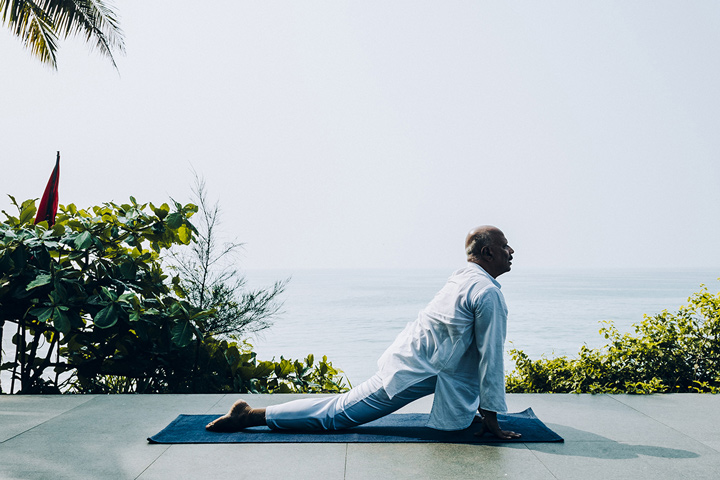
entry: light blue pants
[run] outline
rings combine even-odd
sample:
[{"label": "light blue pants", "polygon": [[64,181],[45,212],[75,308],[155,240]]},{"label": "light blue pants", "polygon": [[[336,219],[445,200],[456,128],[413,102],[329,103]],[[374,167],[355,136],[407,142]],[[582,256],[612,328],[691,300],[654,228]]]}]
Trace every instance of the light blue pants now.
[{"label": "light blue pants", "polygon": [[384,389],[381,378],[376,374],[365,382],[345,393],[328,397],[301,399],[282,404],[269,406],[266,410],[266,421],[269,428],[277,430],[288,429],[311,430],[338,430],[355,426],[383,417],[418,399],[433,393],[435,389],[436,377],[431,377],[408,388],[390,399]]}]

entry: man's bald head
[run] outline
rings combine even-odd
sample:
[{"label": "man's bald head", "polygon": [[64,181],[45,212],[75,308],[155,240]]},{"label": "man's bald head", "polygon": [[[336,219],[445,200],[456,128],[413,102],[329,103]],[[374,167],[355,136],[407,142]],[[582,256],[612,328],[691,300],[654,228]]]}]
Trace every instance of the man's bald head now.
[{"label": "man's bald head", "polygon": [[489,225],[484,225],[472,229],[467,235],[465,243],[466,253],[469,261],[471,257],[479,257],[483,246],[490,246],[494,241],[496,235],[502,235],[502,232],[496,227]]},{"label": "man's bald head", "polygon": [[512,255],[514,251],[508,244],[506,239],[502,231],[496,227],[488,225],[473,228],[468,234],[465,242],[467,258],[468,262],[472,262],[479,265],[495,278],[505,272],[510,270]]}]

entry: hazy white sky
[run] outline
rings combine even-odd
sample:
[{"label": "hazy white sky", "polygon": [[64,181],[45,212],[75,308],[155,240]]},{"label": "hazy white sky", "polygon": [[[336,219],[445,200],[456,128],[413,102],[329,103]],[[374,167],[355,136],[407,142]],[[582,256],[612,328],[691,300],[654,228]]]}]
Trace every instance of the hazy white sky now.
[{"label": "hazy white sky", "polygon": [[247,244],[242,263],[248,268],[359,267],[454,267],[462,263],[464,234],[475,225],[489,223],[502,227],[516,252],[515,268],[549,266],[720,267],[720,55],[720,3],[713,1],[556,2],[400,1],[220,1],[203,10],[168,1],[117,1],[128,52],[117,59],[120,73],[77,39],[60,45],[57,73],[41,65],[4,29],[0,31],[0,84],[4,92],[0,112],[0,208],[9,208],[6,192],[22,199],[41,196],[59,149],[62,156],[60,203],[87,206],[106,201],[188,199],[193,167],[206,178],[210,194],[223,205],[226,232]]}]

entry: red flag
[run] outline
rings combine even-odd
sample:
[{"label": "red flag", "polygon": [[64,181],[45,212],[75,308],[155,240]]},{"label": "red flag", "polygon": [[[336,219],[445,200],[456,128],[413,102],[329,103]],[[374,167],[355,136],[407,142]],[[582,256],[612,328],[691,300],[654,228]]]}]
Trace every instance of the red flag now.
[{"label": "red flag", "polygon": [[43,221],[47,221],[49,226],[54,225],[56,215],[58,208],[58,195],[59,173],[60,152],[58,150],[57,155],[56,164],[48,182],[38,208],[36,218],[34,223],[36,224]]}]

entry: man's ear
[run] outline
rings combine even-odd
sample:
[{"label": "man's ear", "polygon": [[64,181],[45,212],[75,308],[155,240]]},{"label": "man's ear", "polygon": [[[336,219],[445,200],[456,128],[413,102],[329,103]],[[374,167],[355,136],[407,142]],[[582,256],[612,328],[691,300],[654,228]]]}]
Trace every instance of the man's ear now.
[{"label": "man's ear", "polygon": [[491,249],[490,250],[489,246],[483,246],[481,249],[480,254],[481,252],[481,256],[492,257],[493,255]]}]

